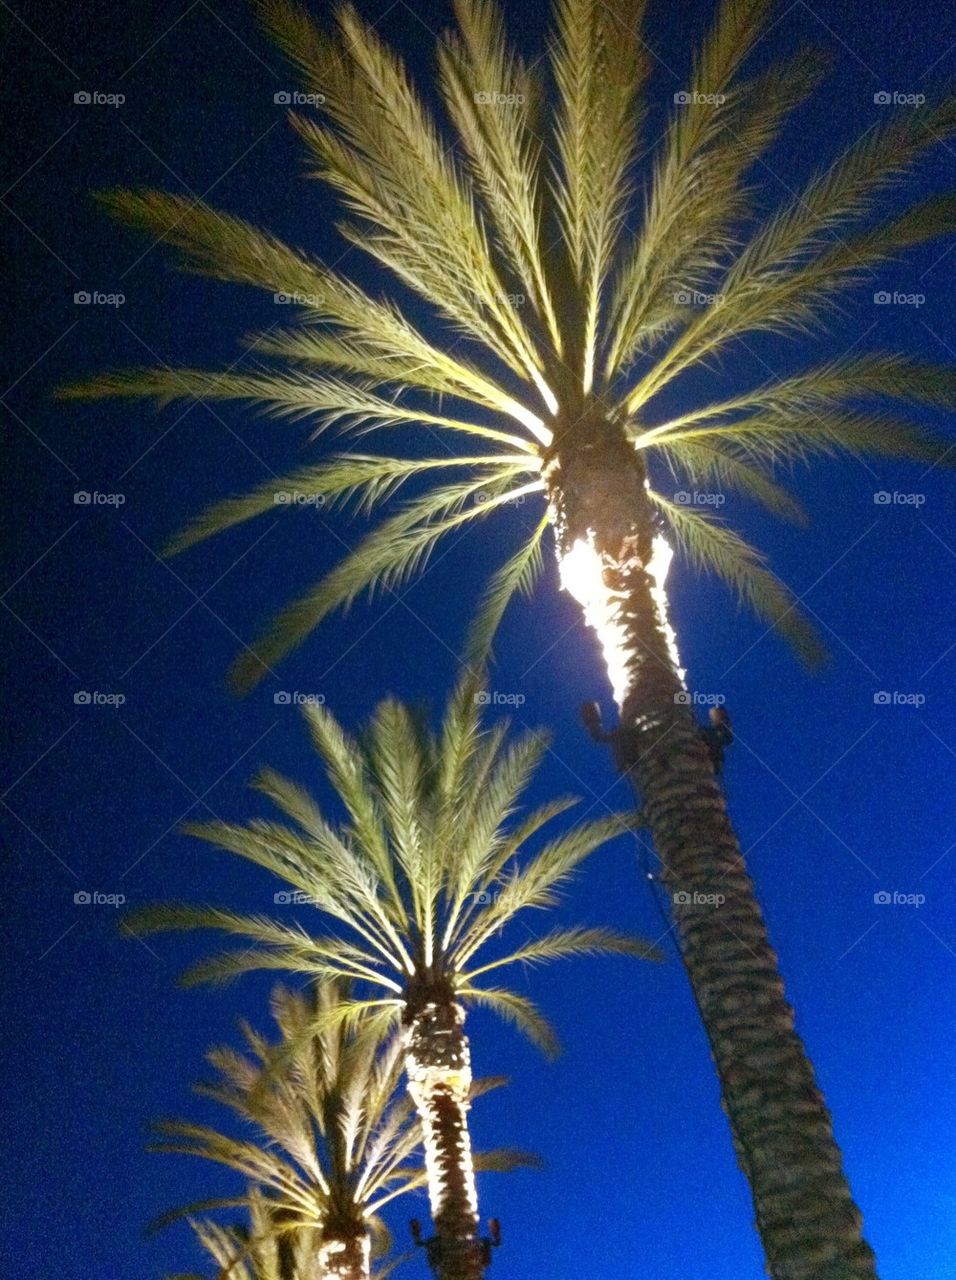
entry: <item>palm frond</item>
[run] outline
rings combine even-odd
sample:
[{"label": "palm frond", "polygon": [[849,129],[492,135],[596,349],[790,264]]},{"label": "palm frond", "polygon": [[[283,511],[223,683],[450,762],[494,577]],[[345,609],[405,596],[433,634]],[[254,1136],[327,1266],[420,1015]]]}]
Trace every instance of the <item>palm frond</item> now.
[{"label": "palm frond", "polygon": [[732,446],[711,430],[709,439],[703,436],[693,441],[685,435],[677,446],[670,447],[663,438],[655,441],[655,454],[665,458],[673,472],[681,472],[688,477],[692,486],[717,484],[737,491],[757,502],[773,514],[801,525],[808,523],[805,510],[789,492],[767,475],[764,468],[746,459]]},{"label": "palm frond", "polygon": [[699,512],[672,502],[652,491],[651,497],[664,514],[675,536],[679,550],[691,564],[715,573],[754,614],[782,635],[809,666],[818,665],[826,655],[816,630],[799,611],[797,600],[765,566],[759,553],[732,530]]},{"label": "palm frond", "polygon": [[556,1058],[560,1051],[560,1045],[554,1028],[531,1000],[514,992],[501,988],[476,987],[469,984],[461,987],[457,993],[476,1006],[486,1008],[512,1025],[549,1058]]},{"label": "palm frond", "polygon": [[366,512],[388,501],[409,478],[445,469],[506,468],[510,477],[520,475],[523,466],[520,455],[487,455],[417,459],[348,453],[332,456],[327,462],[302,468],[267,481],[247,494],[222,500],[210,506],[167,542],[162,552],[170,557],[227,529],[263,514],[306,506],[331,508],[337,503],[351,502],[359,512]]},{"label": "palm frond", "polygon": [[[518,486],[514,482],[525,468],[505,463],[475,480],[434,489],[377,527],[314,589],[282,611],[273,624],[234,665],[231,678],[238,689],[245,690],[257,683],[278,660],[300,644],[329,613],[352,604],[362,593],[396,589],[425,567],[436,544],[447,534],[473,520],[486,517],[503,504],[542,488],[541,480]],[[474,505],[465,506],[470,498]]]},{"label": "palm frond", "polygon": [[577,927],[571,928],[555,929],[517,948],[508,955],[485,963],[463,973],[463,980],[469,982],[486,973],[512,964],[525,963],[547,963],[553,960],[570,956],[591,956],[605,954],[623,954],[662,963],[664,957],[658,948],[646,939],[620,934],[610,929]]},{"label": "palm frond", "polygon": [[687,319],[680,309],[680,293],[701,286],[731,246],[734,224],[747,207],[740,179],[757,154],[770,143],[785,113],[812,88],[819,70],[814,62],[805,58],[773,71],[779,82],[768,83],[769,77],[732,93],[733,79],[761,33],[769,6],[766,0],[724,0],[696,62],[688,90],[675,96],[676,105],[649,186],[641,229],[619,273],[614,290],[606,369],[608,378],[625,367],[646,338]]},{"label": "palm frond", "polygon": [[460,34],[447,33],[438,51],[439,84],[449,115],[460,136],[474,181],[481,192],[500,248],[516,280],[530,288],[530,302],[557,356],[561,355],[561,335],[541,247],[542,203],[539,174],[541,148],[538,117],[544,92],[537,78],[508,47],[501,10],[494,0],[455,0],[455,11]]},{"label": "palm frond", "polygon": [[555,30],[551,43],[552,70],[559,91],[555,133],[558,161],[552,181],[563,236],[580,303],[573,328],[566,329],[563,345],[579,390],[588,395],[593,385],[604,296],[610,268],[632,189],[631,165],[635,155],[639,123],[638,98],[647,69],[647,56],[640,32],[645,0],[556,0]]}]

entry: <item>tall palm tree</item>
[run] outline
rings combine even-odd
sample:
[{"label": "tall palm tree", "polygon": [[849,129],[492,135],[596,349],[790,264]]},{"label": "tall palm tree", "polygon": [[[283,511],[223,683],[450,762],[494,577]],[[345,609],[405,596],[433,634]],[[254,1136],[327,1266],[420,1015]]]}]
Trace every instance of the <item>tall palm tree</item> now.
[{"label": "tall palm tree", "polygon": [[[319,103],[318,115],[292,115],[318,175],[345,205],[341,234],[415,293],[454,331],[454,342],[421,332],[399,307],[239,218],[185,198],[154,191],[109,191],[102,200],[116,217],[177,249],[187,270],[264,288],[297,305],[298,323],[251,338],[248,367],[214,371],[165,368],[109,373],[66,391],[69,396],[253,401],[275,415],[353,434],[421,426],[423,453],[361,452],[353,447],[208,509],[169,544],[174,552],[273,508],[283,490],[376,511],[410,480],[420,486],[236,662],[234,680],[247,688],[332,612],[377,587],[396,587],[420,569],[438,542],[523,496],[541,494],[542,511],[529,537],[490,580],[485,616],[491,628],[513,592],[534,581],[547,528],[553,531],[562,580],[599,636],[620,715],[625,765],[641,791],[693,989],[704,1019],[771,1271],[776,1280],[875,1275],[826,1110],[785,996],[775,955],[708,754],[687,701],[676,637],[667,616],[666,577],[673,550],[717,575],[810,660],[821,652],[815,633],[757,551],[726,525],[664,493],[668,476],[682,476],[681,488],[734,488],[779,516],[799,519],[801,509],[774,477],[776,467],[841,452],[938,459],[943,446],[904,415],[900,404],[956,407],[954,370],[886,351],[842,356],[732,396],[697,402],[680,375],[701,371],[743,336],[811,331],[840,292],[895,255],[956,227],[956,196],[925,198],[890,216],[879,205],[919,157],[956,130],[956,104],[914,106],[887,116],[770,215],[760,215],[750,172],[791,111],[815,88],[822,66],[807,50],[749,77],[741,70],[765,29],[771,0],[721,0],[652,162],[636,173],[648,61],[640,34],[644,0],[557,0],[546,65],[529,67],[510,48],[495,0],[454,0],[458,26],[438,47],[438,87],[451,129],[439,127],[398,59],[349,3],[337,8],[337,32],[326,34],[289,0],[265,0],[263,20]],[[686,408],[663,411],[661,393],[684,395]],[[721,893],[719,911],[694,905]]]},{"label": "tall palm tree", "polygon": [[[452,696],[439,734],[432,733],[424,716],[391,699],[379,704],[362,738],[354,741],[322,705],[305,708],[314,744],[348,817],[346,824],[331,826],[309,792],[267,769],[254,784],[274,802],[288,822],[202,823],[187,831],[272,872],[321,913],[318,931],[268,918],[176,903],[135,912],[128,925],[136,933],[175,929],[214,929],[243,938],[243,948],[204,960],[187,977],[194,981],[220,980],[256,968],[283,968],[318,979],[354,982],[357,988],[321,1013],[318,1026],[357,1025],[370,1037],[400,1029],[402,1063],[421,1126],[434,1231],[428,1257],[439,1280],[481,1280],[487,1260],[487,1243],[480,1239],[475,1173],[467,1117],[473,1082],[469,1039],[464,1028],[466,1007],[484,1006],[516,1024],[547,1052],[556,1046],[550,1026],[528,997],[487,980],[507,966],[547,962],[564,956],[613,952],[658,959],[652,944],[605,928],[557,927],[502,947],[494,940],[517,916],[555,904],[557,890],[593,851],[630,827],[628,817],[617,815],[576,825],[528,853],[528,841],[575,801],[556,799],[511,821],[547,745],[541,734],[527,732],[509,742],[506,721],[483,731],[481,687],[467,675]],[[265,1182],[265,1166],[252,1164],[248,1174]]]},{"label": "tall palm tree", "polygon": [[[325,979],[302,995],[278,987],[271,1002],[281,1040],[271,1045],[250,1027],[244,1026],[245,1054],[221,1047],[207,1055],[218,1076],[216,1083],[196,1086],[198,1092],[223,1104],[256,1132],[254,1140],[238,1139],[211,1127],[176,1120],[156,1125],[161,1140],[152,1149],[198,1155],[236,1171],[259,1192],[258,1209],[271,1215],[269,1232],[291,1257],[301,1257],[302,1280],[369,1280],[371,1256],[385,1254],[391,1242],[380,1212],[392,1200],[427,1184],[424,1166],[416,1157],[421,1147],[421,1129],[409,1100],[395,1098],[402,1074],[401,1044],[394,1037],[381,1049],[376,1039],[334,1019],[336,1008],[350,996],[349,985],[340,979]],[[532,1158],[508,1148],[476,1155],[476,1170],[505,1170],[534,1163]],[[164,1216],[163,1222],[197,1211],[235,1204],[232,1199],[183,1208]],[[473,1095],[503,1082],[498,1078],[475,1083]]]}]

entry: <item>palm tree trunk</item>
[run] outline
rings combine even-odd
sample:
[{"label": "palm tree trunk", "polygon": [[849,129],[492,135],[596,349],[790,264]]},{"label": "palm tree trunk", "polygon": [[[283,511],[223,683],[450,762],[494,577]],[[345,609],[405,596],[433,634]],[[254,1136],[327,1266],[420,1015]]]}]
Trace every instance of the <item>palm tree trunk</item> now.
[{"label": "palm tree trunk", "polygon": [[370,1240],[367,1230],[340,1232],[327,1228],[323,1233],[319,1254],[319,1267],[316,1280],[370,1280]]},{"label": "palm tree trunk", "polygon": [[428,1258],[437,1280],[483,1280],[487,1253],[478,1233],[479,1223],[474,1168],[467,1118],[472,1077],[469,1044],[463,1031],[464,1011],[448,992],[431,999],[427,994],[409,1007],[406,1017],[405,1061],[409,1091],[421,1119],[434,1237],[428,1244]]},{"label": "palm tree trunk", "polygon": [[639,790],[663,871],[684,962],[710,1042],[742,1168],[750,1183],[758,1227],[773,1280],[873,1280],[875,1257],[861,1234],[861,1216],[852,1199],[828,1112],[793,1020],[761,911],[704,742],[689,706],[660,580],[653,571],[658,541],[640,459],[621,433],[588,431],[585,422],[559,440],[547,474],[560,561],[593,566],[588,584],[562,571],[562,577],[584,606],[589,622],[598,628],[620,709],[620,726],[614,735],[617,760]]}]

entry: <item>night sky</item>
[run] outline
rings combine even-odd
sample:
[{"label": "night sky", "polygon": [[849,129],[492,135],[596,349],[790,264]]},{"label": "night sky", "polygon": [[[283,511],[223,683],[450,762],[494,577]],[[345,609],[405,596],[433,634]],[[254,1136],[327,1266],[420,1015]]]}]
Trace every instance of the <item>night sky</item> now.
[{"label": "night sky", "polygon": [[[303,175],[302,154],[273,95],[296,86],[241,4],[89,1],[78,6],[2,4],[6,51],[3,210],[14,283],[2,379],[8,493],[0,512],[9,549],[0,622],[8,664],[3,791],[7,1000],[4,1028],[3,1274],[23,1280],[142,1280],[201,1263],[186,1224],[146,1239],[144,1225],[167,1206],[234,1188],[225,1170],[144,1150],[148,1121],[166,1115],[223,1119],[189,1092],[208,1045],[233,1040],[239,1015],[265,1026],[270,975],[245,979],[224,992],[176,990],[176,974],[213,943],[209,937],[122,939],[117,905],[74,902],[77,892],[123,897],[128,907],[172,897],[271,912],[276,886],[265,874],[176,834],[183,819],[263,813],[245,783],[266,762],[323,790],[300,715],[275,693],[318,693],[352,727],[385,692],[442,704],[479,583],[537,516],[530,502],[441,550],[420,582],[328,624],[245,701],[225,689],[226,665],[278,605],[310,584],[358,538],[361,527],[313,509],[269,516],[165,564],[156,549],[198,506],[315,456],[306,428],[265,421],[242,409],[55,404],[55,386],[113,365],[231,363],[244,333],[288,320],[267,295],[175,274],[163,250],[112,225],[91,203],[91,190],[117,184],[165,186],[255,220],[379,291],[376,269],[337,237],[330,199]],[[951,470],[834,460],[793,477],[813,524],[795,532],[729,496],[722,514],[765,549],[829,641],[831,664],[812,676],[715,584],[675,565],[672,606],[692,689],[725,696],[737,729],[725,785],[803,1034],[823,1086],[883,1280],[956,1277],[953,869],[956,865],[956,631],[956,508]],[[586,959],[516,977],[555,1020],[566,1050],[555,1064],[482,1014],[470,1018],[476,1071],[511,1075],[511,1087],[479,1102],[473,1114],[477,1145],[515,1144],[541,1153],[547,1168],[482,1182],[482,1214],[501,1217],[505,1241],[491,1273],[500,1279],[649,1276],[657,1280],[757,1280],[763,1264],[702,1031],[672,946],[665,967]],[[809,41],[832,55],[831,74],[754,175],[773,204],[883,116],[875,93],[938,94],[956,73],[956,7],[803,0],[780,11],[753,64]],[[508,612],[491,686],[517,700],[516,722],[552,727],[555,741],[532,798],[574,791],[592,816],[629,802],[604,753],[584,738],[575,709],[584,698],[611,703],[595,643],[558,587],[552,556],[536,595]],[[746,339],[714,374],[695,375],[668,392],[668,409],[703,393],[735,391],[824,356],[879,347],[956,361],[956,252],[936,242],[859,283],[819,340]],[[663,929],[628,838],[595,856],[558,915],[660,935]],[[711,10],[710,0],[652,4],[647,36],[656,65],[647,138],[654,140]],[[449,6],[364,0],[360,8],[426,77]],[[906,188],[913,195],[953,189],[956,148],[938,147]],[[539,52],[544,5],[512,2],[512,29],[528,54]],[[427,1213],[421,1200],[400,1202],[391,1219],[404,1243],[407,1217]],[[122,305],[73,303],[80,292],[123,296]],[[877,290],[918,297],[923,303],[875,305]],[[119,500],[76,503],[75,494],[120,495]],[[126,100],[74,103],[79,91]],[[420,1254],[399,1275],[425,1275]],[[878,491],[919,498],[875,503]],[[923,899],[879,903],[880,892]]]}]

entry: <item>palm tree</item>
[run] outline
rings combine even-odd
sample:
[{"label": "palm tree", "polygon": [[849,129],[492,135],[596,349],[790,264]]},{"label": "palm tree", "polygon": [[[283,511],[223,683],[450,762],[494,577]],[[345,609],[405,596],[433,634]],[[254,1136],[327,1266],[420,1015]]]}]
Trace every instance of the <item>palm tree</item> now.
[{"label": "palm tree", "polygon": [[[342,979],[326,979],[300,995],[279,986],[272,995],[272,1011],[281,1036],[273,1046],[245,1025],[246,1054],[220,1047],[207,1055],[218,1076],[216,1083],[197,1086],[198,1092],[223,1104],[257,1132],[255,1140],[238,1140],[213,1128],[180,1121],[164,1122],[155,1127],[162,1139],[153,1149],[201,1156],[236,1171],[268,1199],[256,1202],[270,1212],[271,1234],[293,1257],[303,1254],[302,1238],[313,1252],[304,1256],[303,1280],[369,1280],[371,1256],[385,1254],[391,1242],[380,1213],[387,1203],[426,1184],[425,1168],[415,1157],[421,1146],[421,1130],[409,1101],[395,1099],[402,1072],[401,1044],[394,1038],[380,1050],[377,1040],[335,1020],[334,1012],[352,993]],[[535,1163],[533,1158],[508,1148],[476,1155],[476,1170],[506,1170]],[[164,1216],[163,1223],[196,1211],[234,1204],[227,1200],[186,1207]],[[503,1083],[499,1078],[475,1083],[472,1096]]]},{"label": "palm tree", "polygon": [[[249,1212],[249,1227],[236,1225],[224,1226],[210,1219],[189,1219],[198,1241],[217,1267],[215,1280],[317,1280],[312,1260],[314,1256],[314,1242],[311,1230],[304,1227],[292,1234],[280,1232],[276,1218],[282,1216],[270,1200],[259,1188],[251,1187],[245,1202]],[[197,1273],[178,1273],[169,1280],[208,1280]]]},{"label": "palm tree", "polygon": [[[341,233],[410,289],[455,330],[454,342],[427,336],[392,303],[233,215],[158,191],[109,191],[102,200],[120,220],[177,249],[187,270],[267,289],[298,305],[298,323],[251,338],[256,364],[219,371],[162,368],[109,373],[67,390],[66,395],[252,401],[276,415],[354,434],[415,425],[447,447],[425,456],[348,449],[208,509],[169,544],[175,552],[269,510],[283,490],[376,512],[409,480],[420,490],[370,532],[321,583],[291,605],[234,666],[235,684],[248,688],[331,613],[377,587],[394,588],[418,571],[438,542],[523,496],[541,494],[542,511],[529,537],[491,579],[480,649],[513,592],[533,583],[546,530],[552,528],[562,580],[597,633],[620,713],[622,760],[643,797],[687,968],[708,1035],[772,1275],[778,1280],[875,1275],[826,1110],[785,996],[775,955],[708,754],[687,701],[676,637],[667,617],[666,577],[673,550],[717,575],[810,661],[821,653],[817,636],[757,551],[726,525],[665,495],[667,476],[682,476],[681,488],[731,487],[782,517],[800,519],[801,509],[774,477],[779,466],[844,452],[938,459],[943,446],[901,412],[900,404],[956,407],[954,370],[892,352],[845,355],[740,394],[692,404],[681,375],[701,371],[743,336],[811,331],[839,293],[891,257],[956,227],[956,197],[928,197],[889,217],[878,205],[917,159],[956,130],[956,103],[908,108],[885,118],[769,216],[760,216],[749,171],[820,77],[821,63],[806,50],[748,79],[741,69],[765,29],[770,0],[722,0],[643,183],[635,172],[648,63],[639,33],[644,0],[557,0],[545,76],[511,51],[495,0],[455,0],[458,28],[440,42],[438,86],[452,130],[439,129],[397,57],[348,3],[337,8],[337,32],[327,35],[289,0],[265,0],[263,20],[320,103],[318,116],[292,115],[317,173],[346,207]],[[686,409],[662,412],[661,393],[685,395]],[[721,894],[719,911],[694,905]]]},{"label": "palm tree", "polygon": [[[481,686],[467,675],[452,696],[439,734],[432,733],[424,716],[391,699],[379,704],[362,739],[353,740],[322,705],[305,707],[315,747],[349,818],[343,826],[332,826],[308,791],[267,769],[254,784],[274,802],[288,822],[204,823],[187,827],[188,832],[272,872],[292,888],[276,901],[302,900],[316,907],[335,934],[221,909],[175,904],[146,908],[129,919],[133,932],[205,928],[240,936],[245,946],[200,962],[186,980],[216,981],[256,968],[283,968],[317,979],[358,984],[318,1016],[317,1027],[359,1025],[365,1035],[383,1037],[400,1027],[402,1065],[421,1125],[434,1233],[428,1256],[439,1280],[481,1280],[487,1260],[487,1243],[479,1238],[478,1207],[467,1115],[473,1087],[469,1038],[464,1029],[466,1007],[484,1006],[514,1023],[547,1052],[555,1051],[554,1031],[532,1002],[520,993],[488,982],[488,976],[508,966],[546,962],[565,956],[613,952],[659,959],[652,944],[604,928],[560,927],[526,937],[503,951],[491,944],[518,915],[554,905],[558,889],[584,860],[607,840],[628,830],[630,820],[621,814],[576,825],[528,854],[528,841],[575,802],[562,797],[511,821],[547,745],[542,734],[526,732],[509,744],[507,722],[483,731]],[[268,1184],[266,1165],[257,1153],[247,1175]]]}]

